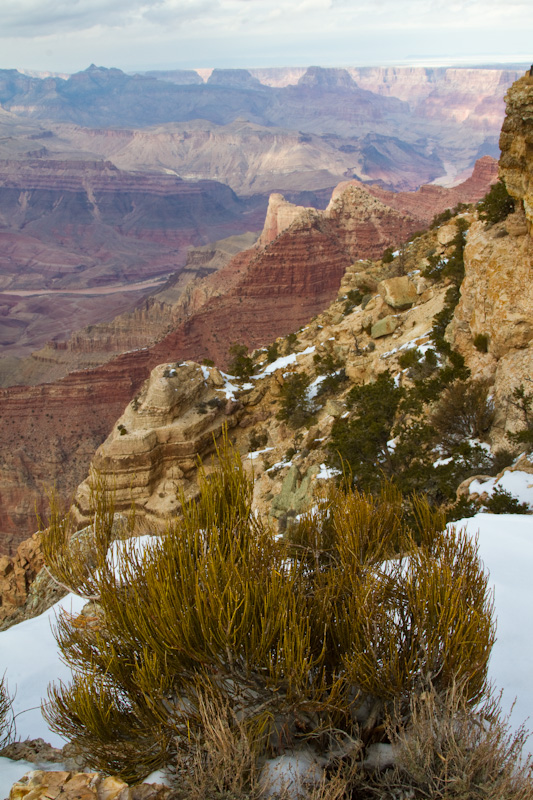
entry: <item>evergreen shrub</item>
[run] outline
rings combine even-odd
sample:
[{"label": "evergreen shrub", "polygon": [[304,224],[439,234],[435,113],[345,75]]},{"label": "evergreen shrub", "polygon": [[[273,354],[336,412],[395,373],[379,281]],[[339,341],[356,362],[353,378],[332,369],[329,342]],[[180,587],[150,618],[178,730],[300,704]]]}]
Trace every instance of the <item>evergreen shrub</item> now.
[{"label": "evergreen shrub", "polygon": [[245,379],[251,376],[254,372],[254,363],[252,359],[248,354],[248,349],[244,344],[232,343],[229,349],[230,360],[228,364],[228,369],[231,375],[233,375],[240,379]]},{"label": "evergreen shrub", "polygon": [[509,194],[505,185],[504,181],[500,179],[499,181],[492,185],[491,189],[478,204],[479,217],[489,228],[497,223],[503,221],[515,208],[515,201]]},{"label": "evergreen shrub", "polygon": [[[389,485],[377,498],[334,486],[292,530],[288,541],[278,539],[252,511],[253,480],[244,473],[241,458],[226,445],[218,451],[219,469],[201,473],[199,501],[182,503],[183,517],[170,520],[164,536],[152,539],[144,550],[130,540],[115,545],[116,558],[106,551],[107,525],[97,513],[94,518],[95,559],[89,588],[95,600],[90,625],[85,617],[61,616],[55,631],[63,657],[73,669],[72,683],[52,686],[44,713],[52,729],[71,739],[90,767],[114,773],[134,782],[167,763],[203,764],[212,751],[213,731],[206,728],[206,708],[223,709],[223,732],[232,753],[243,752],[245,763],[305,744],[325,753],[341,742],[361,741],[358,718],[364,720],[364,741],[386,741],[385,719],[394,706],[408,716],[411,696],[431,683],[439,693],[458,682],[467,705],[477,702],[485,693],[487,664],[494,637],[491,599],[474,544],[462,531],[445,531],[442,514],[432,513],[425,501],[411,500],[409,522],[404,498]],[[69,524],[54,516],[45,537],[50,569],[80,592],[88,587],[86,567],[66,562],[60,553]]]}]

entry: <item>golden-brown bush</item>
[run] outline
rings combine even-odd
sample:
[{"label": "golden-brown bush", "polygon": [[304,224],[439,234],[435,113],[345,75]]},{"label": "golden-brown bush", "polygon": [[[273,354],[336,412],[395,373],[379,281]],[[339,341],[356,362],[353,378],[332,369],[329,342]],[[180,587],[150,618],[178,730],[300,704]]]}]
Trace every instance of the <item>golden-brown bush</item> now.
[{"label": "golden-brown bush", "polygon": [[[459,680],[467,703],[475,702],[484,692],[488,659],[494,636],[491,600],[475,547],[460,531],[443,532],[443,519],[420,500],[407,504],[399,493],[388,486],[378,498],[334,487],[295,528],[289,541],[277,540],[270,529],[252,512],[252,479],[244,473],[240,457],[226,446],[218,452],[220,468],[202,476],[198,503],[183,502],[183,516],[169,522],[166,532],[141,550],[133,540],[120,543],[118,558],[97,559],[89,580],[85,568],[66,569],[56,548],[62,537],[61,520],[53,519],[46,545],[52,571],[59,564],[63,583],[77,580],[98,600],[97,624],[81,626],[65,615],[57,624],[57,638],[65,659],[75,669],[72,684],[53,687],[45,714],[53,728],[74,741],[90,765],[135,781],[174,758],[178,751],[205,750],[205,701],[233,712],[225,715],[225,725],[245,732],[247,747],[254,757],[276,753],[309,741],[324,750],[334,733],[357,737],[361,710],[367,701],[380,711],[365,723],[374,739],[385,736],[383,724],[388,708],[397,703],[407,710],[411,694],[430,680],[442,690]],[[105,527],[94,539],[103,543],[109,532],[109,517],[95,514],[95,528]]]}]

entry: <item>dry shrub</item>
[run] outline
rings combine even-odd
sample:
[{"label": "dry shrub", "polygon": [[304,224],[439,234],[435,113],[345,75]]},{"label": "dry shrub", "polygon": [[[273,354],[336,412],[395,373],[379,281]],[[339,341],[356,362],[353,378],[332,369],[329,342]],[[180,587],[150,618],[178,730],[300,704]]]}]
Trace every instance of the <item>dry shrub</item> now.
[{"label": "dry shrub", "polygon": [[409,718],[389,721],[388,732],[395,751],[396,765],[393,770],[368,778],[365,797],[378,797],[382,800],[408,796],[411,800],[426,798],[434,800],[527,800],[533,799],[532,764],[530,757],[523,757],[523,748],[529,735],[523,726],[513,733],[508,718],[502,715],[499,699],[491,696],[479,707],[474,709],[467,703],[461,687],[455,684],[440,694],[431,685],[427,691],[412,697]]},{"label": "dry shrub", "polygon": [[5,677],[0,678],[0,751],[10,742],[13,737],[15,728],[14,719],[12,708],[12,699],[9,693]]},{"label": "dry shrub", "polygon": [[257,793],[257,783],[258,775],[256,759],[252,738],[243,718],[226,702],[219,697],[204,694],[199,696],[198,709],[201,725],[192,731],[190,736],[179,743],[176,767],[176,777],[180,787],[191,800],[202,800],[215,793],[219,796],[230,793],[233,798],[254,797]]}]

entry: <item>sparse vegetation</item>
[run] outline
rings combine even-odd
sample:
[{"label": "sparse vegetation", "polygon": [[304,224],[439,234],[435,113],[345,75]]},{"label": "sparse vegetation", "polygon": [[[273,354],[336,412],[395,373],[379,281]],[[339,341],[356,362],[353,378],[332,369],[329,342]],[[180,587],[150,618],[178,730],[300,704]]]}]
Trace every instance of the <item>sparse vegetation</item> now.
[{"label": "sparse vegetation", "polygon": [[[244,473],[240,457],[226,446],[218,454],[220,469],[208,474],[202,471],[198,503],[183,501],[183,518],[170,521],[165,534],[142,549],[125,540],[114,558],[107,556],[108,515],[94,514],[94,537],[99,555],[89,584],[97,601],[94,625],[82,625],[69,615],[59,619],[56,634],[64,659],[75,669],[72,684],[53,687],[44,713],[52,728],[70,738],[90,766],[136,781],[164,763],[177,763],[184,769],[217,769],[219,792],[249,790],[256,759],[303,745],[312,746],[334,765],[340,743],[355,742],[348,750],[360,763],[367,743],[390,740],[385,721],[396,708],[408,725],[413,697],[432,685],[439,697],[456,685],[467,707],[484,697],[488,659],[494,638],[492,602],[474,544],[462,531],[443,532],[444,518],[419,499],[406,499],[390,485],[373,498],[344,486],[332,487],[315,509],[290,528],[290,540],[277,540],[251,510],[252,482]],[[53,514],[46,550],[52,572],[64,562],[64,554],[58,553],[69,525]],[[82,578],[78,590],[87,588],[88,564],[79,550],[69,579]]]},{"label": "sparse vegetation", "polygon": [[279,347],[276,341],[267,347],[267,363],[272,363],[277,360],[280,356]]},{"label": "sparse vegetation", "polygon": [[508,439],[513,443],[522,446],[529,452],[533,449],[533,392],[527,392],[523,384],[521,384],[513,390],[509,402],[514,408],[518,410],[523,426],[523,430],[508,433]]},{"label": "sparse vegetation", "polygon": [[394,252],[392,247],[387,247],[389,248],[386,248],[383,254],[381,259],[384,264],[392,263],[394,260]]},{"label": "sparse vegetation", "polygon": [[485,508],[489,513],[496,514],[530,514],[530,506],[526,503],[521,503],[518,498],[514,497],[511,493],[500,486],[496,486],[490,496],[483,504]]}]

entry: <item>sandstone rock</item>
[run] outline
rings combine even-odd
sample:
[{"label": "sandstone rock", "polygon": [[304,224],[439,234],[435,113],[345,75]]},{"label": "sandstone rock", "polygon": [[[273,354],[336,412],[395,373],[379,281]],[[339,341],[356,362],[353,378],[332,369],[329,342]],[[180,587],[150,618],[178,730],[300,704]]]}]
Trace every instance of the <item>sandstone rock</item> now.
[{"label": "sandstone rock", "polygon": [[478,333],[487,334],[490,340],[490,352],[498,359],[513,350],[527,347],[533,336],[533,284],[530,278],[533,268],[533,243],[528,235],[496,237],[494,228],[489,230],[480,222],[471,224],[464,255],[465,275],[461,288],[461,296],[450,331],[452,337],[463,351],[468,349],[469,341]]},{"label": "sandstone rock", "polygon": [[372,326],[371,333],[372,338],[375,339],[392,334],[397,328],[399,323],[397,318],[394,316],[387,316],[380,320],[379,320]]},{"label": "sandstone rock", "polygon": [[54,800],[59,797],[63,800],[175,800],[178,796],[177,792],[160,784],[141,784],[131,787],[121,780],[112,776],[106,777],[98,773],[80,773],[67,771],[47,772],[38,770],[26,774],[22,779],[13,785],[8,800]]},{"label": "sandstone rock", "polygon": [[418,293],[416,287],[406,275],[401,277],[393,278],[382,281],[378,286],[379,291],[388,305],[398,309],[404,309],[409,307],[414,304],[418,298]]},{"label": "sandstone rock", "polygon": [[258,241],[259,247],[264,247],[274,240],[277,236],[288,228],[294,221],[305,213],[316,213],[315,210],[295,205],[289,202],[279,193],[270,194],[268,207],[263,231]]},{"label": "sandstone rock", "polygon": [[34,536],[20,544],[14,557],[3,556],[0,560],[0,629],[9,625],[11,620],[21,616],[15,612],[24,607],[29,595],[31,585],[40,571],[43,564],[43,558],[40,548],[40,538],[38,534],[34,534]]}]

